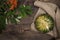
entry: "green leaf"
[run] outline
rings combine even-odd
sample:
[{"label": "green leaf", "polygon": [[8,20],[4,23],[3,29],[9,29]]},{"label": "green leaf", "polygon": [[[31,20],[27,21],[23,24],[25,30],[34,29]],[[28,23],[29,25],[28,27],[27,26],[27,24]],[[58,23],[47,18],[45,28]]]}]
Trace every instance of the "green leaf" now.
[{"label": "green leaf", "polygon": [[33,8],[30,6],[25,6],[26,9],[31,10]]},{"label": "green leaf", "polygon": [[5,17],[1,15],[0,16],[0,31],[4,30],[6,27]]},{"label": "green leaf", "polygon": [[32,11],[26,11],[26,14],[31,15],[32,13]]},{"label": "green leaf", "polygon": [[27,14],[31,15],[32,13],[32,7],[31,6],[27,6],[25,7],[26,13]]},{"label": "green leaf", "polygon": [[22,17],[26,17],[27,15],[25,11],[25,8],[22,4],[19,8],[20,12],[20,14]]},{"label": "green leaf", "polygon": [[26,17],[27,16],[26,12],[23,11],[25,10],[21,10],[21,13],[22,17]]},{"label": "green leaf", "polygon": [[29,6],[21,5],[19,8],[20,14],[22,17],[26,17],[27,15],[31,15],[32,14],[32,10],[31,6]]},{"label": "green leaf", "polygon": [[17,21],[15,20],[16,19],[11,17],[10,20],[11,23],[16,24],[17,24]]},{"label": "green leaf", "polygon": [[15,15],[16,11],[17,10],[11,11],[11,10],[7,12],[6,15],[8,17],[12,15]]}]

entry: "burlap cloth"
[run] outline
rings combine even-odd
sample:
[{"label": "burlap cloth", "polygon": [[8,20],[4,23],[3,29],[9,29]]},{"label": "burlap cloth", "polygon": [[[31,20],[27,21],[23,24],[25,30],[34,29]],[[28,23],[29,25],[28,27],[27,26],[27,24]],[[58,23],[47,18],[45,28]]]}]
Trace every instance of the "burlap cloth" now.
[{"label": "burlap cloth", "polygon": [[[31,24],[31,30],[38,32],[35,28],[34,22],[37,16],[39,16],[40,14],[43,14],[43,13],[48,13],[50,16],[52,16],[53,19],[54,19],[55,22],[54,29],[46,34],[52,35],[50,35],[56,37],[60,35],[60,10],[59,7],[56,4],[53,4],[53,3],[48,3],[48,2],[40,2],[40,1],[36,1],[34,3],[35,6],[39,7],[38,11],[37,11],[36,15],[34,17],[33,23]],[[58,31],[58,33],[59,35],[57,35],[57,31]],[[56,28],[57,27],[57,29]],[[56,30],[58,30],[56,31]]]}]

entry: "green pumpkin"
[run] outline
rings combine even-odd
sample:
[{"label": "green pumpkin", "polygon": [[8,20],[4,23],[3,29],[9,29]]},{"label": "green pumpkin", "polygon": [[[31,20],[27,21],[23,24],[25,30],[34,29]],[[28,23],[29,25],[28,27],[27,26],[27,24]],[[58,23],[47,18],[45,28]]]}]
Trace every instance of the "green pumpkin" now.
[{"label": "green pumpkin", "polygon": [[54,21],[52,17],[48,14],[42,14],[40,15],[36,18],[36,19],[34,23],[35,25],[35,27],[39,32],[46,33],[52,30],[54,26]]}]

